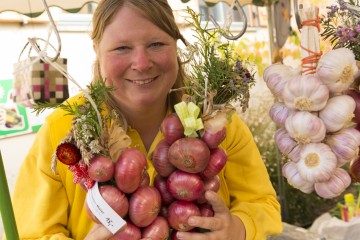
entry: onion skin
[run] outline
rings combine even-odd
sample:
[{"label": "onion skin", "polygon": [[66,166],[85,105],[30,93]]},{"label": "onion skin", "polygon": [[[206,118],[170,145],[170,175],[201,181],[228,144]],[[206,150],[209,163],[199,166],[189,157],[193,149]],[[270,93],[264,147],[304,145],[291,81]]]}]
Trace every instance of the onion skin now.
[{"label": "onion skin", "polygon": [[152,159],[153,165],[158,174],[163,177],[168,177],[172,172],[176,170],[176,168],[169,162],[168,155],[170,144],[164,139],[162,139],[157,145],[152,154]]},{"label": "onion skin", "polygon": [[97,218],[92,212],[89,207],[86,201],[85,202],[85,209],[89,218],[94,222],[99,224],[101,223]]},{"label": "onion skin", "polygon": [[355,123],[360,123],[360,92],[357,91],[352,89],[348,89],[350,90],[345,91],[345,93],[353,98],[356,104],[356,106],[354,112],[354,116],[352,120]]},{"label": "onion skin", "polygon": [[188,201],[193,201],[197,199],[202,195],[204,194],[204,186],[201,178],[198,174],[190,173],[185,172],[180,170],[176,170],[175,172],[171,174],[167,180],[167,188],[170,194],[175,198],[179,200]]},{"label": "onion skin", "polygon": [[197,138],[190,137],[186,138],[182,138],[176,141],[170,146],[168,154],[169,160],[175,167],[185,172],[193,173],[197,173],[203,171],[207,166],[209,162],[210,158],[210,151],[208,147],[205,142]]},{"label": "onion skin", "polygon": [[349,173],[353,181],[358,182],[360,182],[360,157],[356,157],[358,158],[354,159],[350,162],[349,169]]},{"label": "onion skin", "polygon": [[212,207],[211,204],[207,203],[205,203],[198,205],[198,206],[201,213],[201,216],[206,217],[212,217],[214,216],[214,212]]},{"label": "onion skin", "polygon": [[140,151],[134,148],[128,148],[122,152],[115,166],[115,172],[114,176],[116,184],[120,190],[126,193],[132,193],[140,186],[144,172],[147,167],[147,161],[145,155]]},{"label": "onion skin", "polygon": [[161,177],[160,175],[156,175],[156,176],[154,179],[154,186],[159,192],[161,196],[162,204],[162,205],[167,206],[175,200],[175,199],[170,193],[168,190],[167,185],[167,178]]},{"label": "onion skin", "polygon": [[212,149],[210,151],[210,158],[209,162],[207,166],[204,170],[200,172],[200,176],[204,179],[210,179],[216,176],[224,167],[227,161],[227,154],[225,150],[219,147],[218,148]]},{"label": "onion skin", "polygon": [[112,236],[109,240],[130,240],[128,239],[136,240],[140,240],[141,238],[141,232],[140,228],[134,225],[134,224],[127,220],[127,225],[122,229],[121,229]]},{"label": "onion skin", "polygon": [[214,133],[212,133],[206,130],[203,133],[201,139],[207,144],[210,149],[217,148],[224,139],[225,139],[226,135],[226,129],[225,127],[220,130]]},{"label": "onion skin", "polygon": [[165,139],[169,144],[170,145],[176,141],[177,140],[184,137],[184,128],[179,117],[178,117],[176,113],[172,113],[172,114],[166,116],[163,121],[160,127],[160,130],[163,134]]},{"label": "onion skin", "polygon": [[98,155],[91,159],[88,169],[88,173],[89,177],[95,181],[100,182],[104,182],[108,181],[112,179],[114,175],[115,167],[114,163],[110,158],[100,155]]},{"label": "onion skin", "polygon": [[181,231],[189,231],[195,228],[189,225],[188,224],[188,218],[192,216],[201,216],[200,210],[199,209],[196,204],[192,202],[188,202],[179,200],[180,201],[175,201],[171,203],[168,209],[168,222],[171,227],[176,230]]},{"label": "onion skin", "polygon": [[119,190],[114,186],[108,185],[103,185],[99,187],[99,191],[104,200],[108,203],[111,208],[121,217],[125,217],[128,211],[129,207],[129,203],[127,197]]},{"label": "onion skin", "polygon": [[205,197],[205,192],[209,190],[214,192],[218,192],[218,191],[220,187],[220,177],[217,175],[211,179],[205,180],[204,183],[204,191],[202,195],[196,200],[196,204],[197,203],[201,204],[206,202],[207,201]]},{"label": "onion skin", "polygon": [[169,225],[167,221],[164,217],[158,216],[149,226],[145,227],[142,231],[142,238],[151,238],[151,240],[167,240],[169,235],[169,229],[170,231]]},{"label": "onion skin", "polygon": [[131,195],[129,203],[129,215],[130,219],[136,226],[141,227],[145,227],[151,224],[155,220],[159,213],[161,206],[161,197],[159,191],[154,187],[148,186],[139,188]]}]

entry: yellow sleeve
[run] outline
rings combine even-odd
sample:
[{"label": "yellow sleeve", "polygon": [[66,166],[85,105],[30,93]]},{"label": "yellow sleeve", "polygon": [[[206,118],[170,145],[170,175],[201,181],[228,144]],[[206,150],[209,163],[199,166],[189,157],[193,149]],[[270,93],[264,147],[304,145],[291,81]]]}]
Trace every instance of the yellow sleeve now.
[{"label": "yellow sleeve", "polygon": [[49,124],[45,123],[37,134],[34,143],[22,164],[19,171],[12,200],[14,209],[15,216],[19,233],[21,239],[69,239],[69,232],[66,228],[68,219],[69,204],[64,187],[59,175],[54,174],[51,170],[51,159],[55,149],[56,148],[52,145],[49,128]]},{"label": "yellow sleeve", "polygon": [[228,160],[224,170],[224,174],[230,197],[230,211],[242,220],[246,229],[246,240],[258,239],[261,240],[266,239],[266,236],[279,234],[282,230],[282,226],[280,210],[280,205],[276,198],[276,193],[271,183],[267,170],[249,129],[235,113],[227,130],[227,137],[225,141],[226,149],[228,156]]}]

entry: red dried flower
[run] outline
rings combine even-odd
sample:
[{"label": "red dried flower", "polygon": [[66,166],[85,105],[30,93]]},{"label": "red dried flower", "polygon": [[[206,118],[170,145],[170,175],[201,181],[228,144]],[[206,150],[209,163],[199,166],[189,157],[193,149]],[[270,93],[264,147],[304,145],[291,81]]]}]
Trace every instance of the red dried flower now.
[{"label": "red dried flower", "polygon": [[77,146],[71,143],[63,143],[59,145],[56,150],[56,155],[59,160],[60,161],[65,164],[68,165],[72,165],[78,163],[81,159],[82,157],[80,151],[77,147]]}]

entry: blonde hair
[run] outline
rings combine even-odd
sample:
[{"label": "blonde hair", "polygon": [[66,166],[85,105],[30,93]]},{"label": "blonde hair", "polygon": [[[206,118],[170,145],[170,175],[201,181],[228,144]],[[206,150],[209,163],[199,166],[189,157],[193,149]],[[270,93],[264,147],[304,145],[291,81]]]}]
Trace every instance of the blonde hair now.
[{"label": "blonde hair", "polygon": [[[102,38],[106,26],[111,23],[112,19],[119,9],[125,6],[133,8],[140,13],[165,32],[176,40],[180,40],[185,44],[187,44],[177,25],[171,8],[166,0],[100,0],[98,5],[93,15],[93,30],[91,36],[94,44],[98,45]],[[179,69],[176,81],[173,87],[173,89],[184,87],[185,75],[180,57],[177,56]],[[182,95],[182,91],[174,91],[169,97],[171,106],[181,100]],[[101,80],[101,74],[98,59],[96,59],[94,65],[94,74],[93,81]],[[110,93],[107,105],[110,109],[114,109],[118,111],[114,98]]]}]

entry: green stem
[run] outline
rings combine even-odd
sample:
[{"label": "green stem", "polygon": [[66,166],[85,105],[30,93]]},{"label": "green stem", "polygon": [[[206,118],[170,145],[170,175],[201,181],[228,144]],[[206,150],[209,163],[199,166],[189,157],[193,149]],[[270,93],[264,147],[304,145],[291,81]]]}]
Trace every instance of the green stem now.
[{"label": "green stem", "polygon": [[15,219],[11,201],[10,196],[9,190],[5,173],[2,157],[1,154],[1,150],[0,153],[0,209],[1,215],[6,237],[11,240],[18,240],[19,238]]}]

